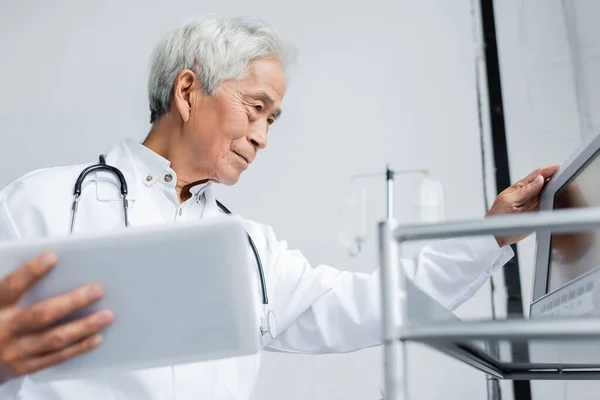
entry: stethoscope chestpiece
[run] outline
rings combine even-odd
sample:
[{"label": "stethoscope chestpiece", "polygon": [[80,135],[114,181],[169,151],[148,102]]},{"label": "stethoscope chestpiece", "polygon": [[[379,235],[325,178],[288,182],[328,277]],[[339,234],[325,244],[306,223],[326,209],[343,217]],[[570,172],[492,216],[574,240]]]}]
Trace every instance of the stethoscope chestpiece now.
[{"label": "stethoscope chestpiece", "polygon": [[267,306],[264,306],[262,314],[260,328],[260,332],[261,336],[269,335],[273,341],[276,337],[277,333],[276,320],[275,315],[273,311],[269,310]]}]

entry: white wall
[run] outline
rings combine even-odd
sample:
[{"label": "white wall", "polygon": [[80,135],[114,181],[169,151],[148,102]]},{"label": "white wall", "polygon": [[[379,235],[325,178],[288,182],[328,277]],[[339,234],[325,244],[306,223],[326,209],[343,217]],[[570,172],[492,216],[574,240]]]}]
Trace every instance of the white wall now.
[{"label": "white wall", "polygon": [[[351,173],[382,170],[388,161],[396,168],[426,167],[445,184],[449,218],[478,218],[484,213],[474,66],[474,52],[470,2],[437,0],[388,2],[384,0],[363,1],[307,0],[296,8],[274,0],[202,2],[186,0],[170,1],[112,1],[97,2],[32,0],[24,2],[3,1],[0,16],[0,136],[1,186],[34,168],[90,161],[126,135],[140,140],[148,130],[146,96],[146,63],[152,47],[165,30],[192,15],[211,12],[259,15],[275,24],[285,36],[296,42],[300,51],[300,65],[290,82],[283,118],[272,131],[270,145],[236,187],[220,189],[222,199],[235,211],[274,226],[276,233],[305,254],[312,263],[327,263],[353,271],[373,271],[376,258],[373,236],[363,254],[351,260],[336,240],[338,194],[345,188]],[[266,354],[257,392],[258,399],[375,399],[379,394],[381,362],[379,348],[350,354],[315,357]],[[483,374],[429,350],[413,347],[410,373],[414,399],[472,399],[485,397],[485,383]],[[489,295],[487,287],[457,312],[463,317],[489,316]],[[384,210],[383,181],[372,184],[371,233]],[[540,150],[540,136],[526,124],[512,131],[526,136],[510,145]],[[515,164],[515,177],[537,166],[541,159]],[[397,193],[400,204],[410,194],[399,186]]]},{"label": "white wall", "polygon": [[566,0],[563,5],[574,73],[579,115],[581,122],[582,134],[586,137],[598,134],[600,127],[600,41],[598,37],[599,29],[596,21],[600,15],[600,3],[593,0]]}]

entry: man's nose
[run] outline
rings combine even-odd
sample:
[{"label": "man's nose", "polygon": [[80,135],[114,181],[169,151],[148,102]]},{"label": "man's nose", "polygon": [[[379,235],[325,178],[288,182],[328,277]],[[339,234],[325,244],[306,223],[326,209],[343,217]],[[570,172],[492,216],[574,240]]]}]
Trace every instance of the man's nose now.
[{"label": "man's nose", "polygon": [[258,149],[264,149],[267,145],[267,140],[268,124],[265,123],[264,126],[259,126],[257,125],[250,133],[248,138],[251,143]]}]

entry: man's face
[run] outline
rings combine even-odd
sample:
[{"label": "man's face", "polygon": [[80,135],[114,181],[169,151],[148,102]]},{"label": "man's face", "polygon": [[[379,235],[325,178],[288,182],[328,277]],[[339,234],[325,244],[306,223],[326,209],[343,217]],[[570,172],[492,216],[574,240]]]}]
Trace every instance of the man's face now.
[{"label": "man's face", "polygon": [[280,61],[265,59],[252,62],[247,77],[241,80],[224,82],[213,95],[208,96],[203,93],[192,96],[189,118],[183,127],[183,134],[192,153],[198,161],[198,167],[207,172],[211,180],[230,185],[237,182],[240,175],[256,157],[258,150],[266,147],[269,128],[280,114],[280,104],[287,88]]}]

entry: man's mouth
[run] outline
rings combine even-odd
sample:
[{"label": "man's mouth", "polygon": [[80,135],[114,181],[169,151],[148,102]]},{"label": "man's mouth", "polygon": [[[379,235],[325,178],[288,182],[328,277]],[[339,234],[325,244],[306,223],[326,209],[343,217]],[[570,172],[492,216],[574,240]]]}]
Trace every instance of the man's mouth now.
[{"label": "man's mouth", "polygon": [[245,157],[238,153],[234,151],[234,153],[244,160],[245,162],[245,163],[249,165],[250,164],[249,160],[245,158]]}]

